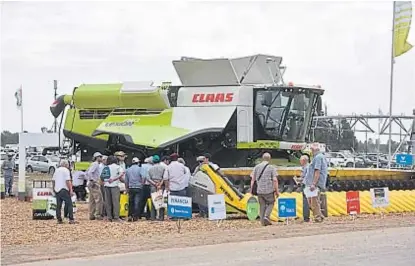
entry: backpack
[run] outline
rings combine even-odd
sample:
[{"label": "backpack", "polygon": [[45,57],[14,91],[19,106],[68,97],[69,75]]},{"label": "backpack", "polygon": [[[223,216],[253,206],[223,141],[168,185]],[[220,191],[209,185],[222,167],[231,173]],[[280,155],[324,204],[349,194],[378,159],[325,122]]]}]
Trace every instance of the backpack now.
[{"label": "backpack", "polygon": [[111,175],[110,168],[107,166],[105,166],[102,171],[100,177],[103,182],[107,182],[110,179]]}]

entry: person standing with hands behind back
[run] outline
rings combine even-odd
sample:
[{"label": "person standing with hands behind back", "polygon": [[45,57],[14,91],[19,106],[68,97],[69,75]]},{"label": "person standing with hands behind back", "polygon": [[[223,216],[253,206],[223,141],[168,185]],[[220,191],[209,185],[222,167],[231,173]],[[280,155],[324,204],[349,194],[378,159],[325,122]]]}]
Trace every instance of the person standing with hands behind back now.
[{"label": "person standing with hands behind back", "polygon": [[53,176],[53,183],[54,191],[56,195],[56,216],[58,224],[62,224],[63,223],[61,211],[62,207],[62,203],[65,202],[65,209],[67,209],[68,213],[69,220],[69,224],[75,224],[73,213],[73,206],[71,196],[73,195],[73,191],[70,174],[69,167],[69,162],[66,160],[62,160],[60,163],[60,167],[56,170]]},{"label": "person standing with hands behind back", "polygon": [[255,191],[253,191],[255,181],[257,185],[257,194],[260,207],[260,221],[263,226],[271,225],[270,216],[276,199],[279,196],[278,187],[277,171],[276,166],[270,165],[271,155],[268,153],[264,153],[262,157],[263,161],[255,166],[251,174],[251,194],[255,194]]}]

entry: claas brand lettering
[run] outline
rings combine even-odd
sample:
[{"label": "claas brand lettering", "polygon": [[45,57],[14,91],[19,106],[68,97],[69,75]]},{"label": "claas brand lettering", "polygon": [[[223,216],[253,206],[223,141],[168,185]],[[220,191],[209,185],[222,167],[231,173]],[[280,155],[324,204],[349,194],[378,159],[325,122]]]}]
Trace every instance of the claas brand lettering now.
[{"label": "claas brand lettering", "polygon": [[189,168],[197,166],[196,157],[207,152],[212,155],[211,160],[220,164],[221,168],[245,166],[253,166],[264,151],[270,152],[273,158],[289,161],[301,155],[300,149],[306,145],[313,116],[320,113],[322,88],[309,86],[285,85],[282,81],[280,68],[283,57],[259,54],[238,58],[204,59],[184,58],[172,61],[182,85],[174,85],[169,82],[158,84],[151,82],[129,82],[106,84],[82,84],[74,89],[72,95],[62,95],[49,107],[54,117],[64,116],[61,129],[66,139],[70,140],[71,153],[80,155],[80,161],[74,166],[78,170],[84,170],[92,158],[92,154],[97,151],[108,154],[121,150],[128,154],[127,160],[135,156],[146,157],[154,154],[163,155],[176,152],[188,162]]},{"label": "claas brand lettering", "polygon": [[233,98],[233,93],[214,93],[202,94],[196,93],[198,94],[194,94],[192,100],[193,103],[211,103],[228,102],[232,102]]}]

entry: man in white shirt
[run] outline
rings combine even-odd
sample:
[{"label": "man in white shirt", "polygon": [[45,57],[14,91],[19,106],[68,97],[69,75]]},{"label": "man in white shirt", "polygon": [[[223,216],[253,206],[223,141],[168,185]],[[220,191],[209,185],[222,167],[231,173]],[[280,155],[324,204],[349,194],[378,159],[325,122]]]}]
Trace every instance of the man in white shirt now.
[{"label": "man in white shirt", "polygon": [[74,171],[72,174],[72,179],[73,189],[76,195],[77,199],[77,201],[86,201],[85,199],[86,195],[86,191],[85,187],[86,183],[86,175],[84,171]]},{"label": "man in white shirt", "polygon": [[65,202],[65,206],[67,206],[69,221],[70,225],[75,223],[73,215],[73,206],[71,196],[73,193],[71,180],[69,168],[69,162],[66,160],[62,160],[60,163],[60,167],[56,170],[53,176],[53,185],[56,196],[57,205],[56,208],[56,217],[59,225],[63,223],[61,214],[62,202]]},{"label": "man in white shirt", "polygon": [[187,196],[186,189],[188,185],[188,179],[186,173],[186,169],[184,165],[178,162],[179,154],[175,153],[170,156],[171,161],[167,168],[164,176],[166,191],[170,191],[170,195],[183,196]]},{"label": "man in white shirt", "polygon": [[189,197],[189,192],[188,187],[190,180],[191,176],[191,172],[189,168],[187,167],[184,159],[182,158],[178,158],[178,162],[184,165],[185,167],[186,173],[185,173],[187,181],[186,180],[187,185],[185,189],[186,189],[186,193]]}]

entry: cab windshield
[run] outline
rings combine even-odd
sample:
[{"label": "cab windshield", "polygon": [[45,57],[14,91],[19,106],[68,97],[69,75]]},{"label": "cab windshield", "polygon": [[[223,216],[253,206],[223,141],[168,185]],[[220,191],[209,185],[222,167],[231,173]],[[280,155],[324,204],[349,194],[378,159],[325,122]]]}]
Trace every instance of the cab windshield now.
[{"label": "cab windshield", "polygon": [[314,105],[316,98],[316,93],[311,92],[310,90],[302,89],[286,88],[282,87],[280,88],[258,89],[255,93],[255,117],[257,118],[262,129],[257,130],[257,139],[266,139],[275,140],[294,141],[296,142],[305,140],[314,109]]}]

